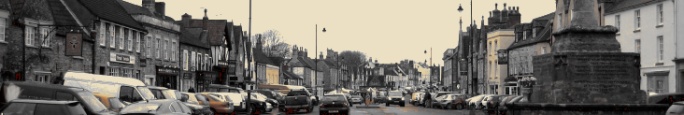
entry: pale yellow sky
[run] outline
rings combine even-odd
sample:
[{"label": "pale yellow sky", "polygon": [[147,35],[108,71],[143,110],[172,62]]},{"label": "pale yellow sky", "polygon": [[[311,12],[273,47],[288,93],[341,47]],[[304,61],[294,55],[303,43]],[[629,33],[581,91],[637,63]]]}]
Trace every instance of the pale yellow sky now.
[{"label": "pale yellow sky", "polygon": [[[313,58],[315,47],[315,24],[318,24],[318,51],[325,51],[328,47],[337,51],[348,50],[358,50],[375,59],[379,59],[379,63],[394,63],[404,59],[409,59],[421,62],[429,59],[429,49],[433,47],[433,63],[443,65],[442,54],[448,48],[455,48],[458,42],[459,16],[464,19],[464,28],[469,24],[470,16],[469,0],[463,0],[252,0],[252,35],[271,29],[278,30],[288,44],[306,47],[309,51],[309,56]],[[244,26],[243,30],[248,31],[249,15],[249,0],[156,0],[166,3],[166,14],[179,21],[182,14],[187,13],[191,15],[196,19],[200,19],[204,16],[202,8],[207,8],[209,19],[225,19]],[[529,22],[534,18],[547,14],[555,10],[555,0],[473,0],[473,18],[479,26],[482,16],[489,17],[489,11],[494,10],[494,3],[498,3],[501,10],[504,2],[509,6],[520,6],[523,23]],[[124,0],[136,4],[141,5],[141,0]],[[464,10],[461,14],[457,10],[459,4],[463,5]],[[325,33],[319,32],[324,26],[328,32]],[[428,50],[428,54],[423,54],[423,50]]]}]

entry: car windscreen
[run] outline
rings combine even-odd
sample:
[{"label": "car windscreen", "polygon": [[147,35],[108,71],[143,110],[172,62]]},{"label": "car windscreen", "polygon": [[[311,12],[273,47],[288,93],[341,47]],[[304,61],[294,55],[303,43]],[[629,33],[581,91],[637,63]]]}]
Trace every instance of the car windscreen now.
[{"label": "car windscreen", "polygon": [[322,101],[324,102],[339,101],[346,101],[346,98],[344,96],[340,95],[328,95],[324,96],[324,97]]},{"label": "car windscreen", "polygon": [[107,110],[107,107],[98,100],[92,93],[88,92],[80,92],[78,93],[77,93],[83,100],[84,105],[90,108],[92,111],[97,112],[102,112]]},{"label": "car windscreen", "polygon": [[137,88],[140,93],[143,97],[144,98],[147,100],[153,100],[155,99],[154,95],[147,87],[143,86],[138,86]]},{"label": "car windscreen", "polygon": [[168,99],[178,99],[176,95],[175,90],[162,90],[163,93],[167,100]]},{"label": "car windscreen", "polygon": [[128,106],[121,110],[121,114],[132,113],[141,113],[156,112],[158,108],[162,105],[158,104],[155,104],[150,103],[146,104],[133,104]]},{"label": "car windscreen", "polygon": [[400,92],[392,91],[394,92],[389,92],[389,96],[402,96],[404,95]]}]

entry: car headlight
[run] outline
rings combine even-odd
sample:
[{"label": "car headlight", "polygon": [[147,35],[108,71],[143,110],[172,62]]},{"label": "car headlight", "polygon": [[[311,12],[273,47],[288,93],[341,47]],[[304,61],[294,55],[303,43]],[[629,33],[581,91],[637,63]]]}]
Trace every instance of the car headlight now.
[{"label": "car headlight", "polygon": [[402,96],[401,100],[405,100],[404,96],[403,98]]}]

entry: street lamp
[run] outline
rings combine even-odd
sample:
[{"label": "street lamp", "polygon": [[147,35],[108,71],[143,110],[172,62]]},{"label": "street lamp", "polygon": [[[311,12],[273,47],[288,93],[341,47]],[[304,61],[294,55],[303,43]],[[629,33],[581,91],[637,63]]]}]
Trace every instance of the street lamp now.
[{"label": "street lamp", "polygon": [[[472,11],[473,11],[472,8],[472,0],[470,0],[470,11],[471,11],[470,13],[471,21],[473,20]],[[459,12],[460,13],[464,10],[461,5],[462,4],[459,4],[459,8],[457,9]],[[472,90],[474,93],[477,88],[476,85],[477,87],[476,83],[473,83],[474,87],[473,85],[473,90]],[[472,37],[472,30],[468,30],[470,36]],[[470,66],[472,70],[476,70],[475,69],[472,65]],[[473,82],[477,82],[474,80],[470,81]],[[471,22],[471,26],[473,25]],[[475,75],[471,76],[472,77]]]},{"label": "street lamp", "polygon": [[[317,24],[315,24],[315,30],[316,28],[315,33],[316,33],[315,36],[315,57],[314,55],[315,59],[315,69],[313,70],[317,70],[316,71],[314,79],[314,83],[315,83],[314,87],[315,91],[314,90],[316,96],[317,94],[318,96],[318,86],[316,85],[319,85],[317,80],[318,70],[319,72],[317,65],[318,67],[318,60],[319,62],[318,56],[318,52],[317,48],[318,44],[318,31]],[[327,31],[324,27],[322,30],[322,32],[326,32]]]}]

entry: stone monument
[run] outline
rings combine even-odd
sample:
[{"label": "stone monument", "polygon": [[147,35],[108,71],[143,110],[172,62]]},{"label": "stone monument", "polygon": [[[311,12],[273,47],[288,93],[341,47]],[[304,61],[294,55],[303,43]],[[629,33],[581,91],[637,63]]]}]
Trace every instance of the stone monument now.
[{"label": "stone monument", "polygon": [[640,104],[645,102],[646,93],[640,89],[640,81],[639,68],[640,58],[638,53],[626,53],[620,52],[620,45],[615,37],[618,29],[612,26],[600,26],[596,17],[597,13],[594,9],[597,4],[596,0],[564,0],[573,2],[567,7],[571,18],[566,28],[554,32],[553,49],[551,53],[537,56],[534,57],[533,65],[534,67],[534,75],[537,79],[537,83],[533,88],[530,100],[532,103],[575,104],[596,104],[600,103],[611,104]]}]

